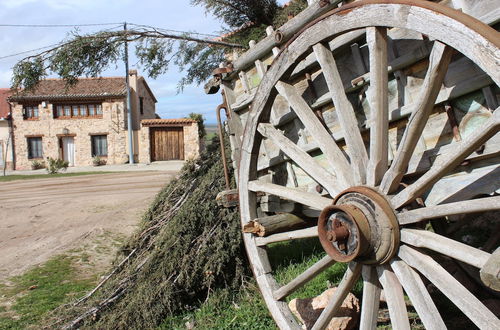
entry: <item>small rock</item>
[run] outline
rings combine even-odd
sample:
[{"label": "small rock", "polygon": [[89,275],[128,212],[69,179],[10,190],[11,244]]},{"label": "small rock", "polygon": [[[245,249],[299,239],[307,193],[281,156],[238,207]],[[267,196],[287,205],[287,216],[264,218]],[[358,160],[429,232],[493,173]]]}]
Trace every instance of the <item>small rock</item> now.
[{"label": "small rock", "polygon": [[[337,288],[332,288],[325,291],[320,295],[314,298],[298,299],[293,299],[289,304],[290,309],[299,320],[304,324],[303,329],[311,329],[318,318],[324,309],[328,304],[336,289]],[[329,330],[346,330],[355,329],[358,323],[360,310],[359,301],[351,292],[345,299],[335,317],[330,322],[326,329]]]},{"label": "small rock", "polygon": [[33,285],[28,288],[29,290],[33,290],[37,288],[39,286],[35,285]]},{"label": "small rock", "polygon": [[189,321],[188,320],[185,324],[187,330],[191,330],[195,328],[195,321],[193,320]]}]

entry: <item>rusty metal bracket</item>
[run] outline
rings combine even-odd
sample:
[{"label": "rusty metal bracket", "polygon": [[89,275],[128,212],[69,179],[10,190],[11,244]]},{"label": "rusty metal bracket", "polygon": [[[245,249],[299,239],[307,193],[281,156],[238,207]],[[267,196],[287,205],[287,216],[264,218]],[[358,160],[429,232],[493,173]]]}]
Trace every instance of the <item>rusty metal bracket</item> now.
[{"label": "rusty metal bracket", "polygon": [[230,118],[228,110],[227,101],[224,91],[221,91],[221,94],[223,103],[217,106],[216,111],[218,127],[218,132],[220,143],[221,153],[223,164],[224,174],[226,186],[226,190],[230,190],[230,182],[229,173],[225,151],[224,137],[223,134],[220,112],[223,108],[224,109],[227,117]]},{"label": "rusty metal bracket", "polygon": [[214,69],[212,73],[215,77],[216,76],[233,72],[233,68],[231,64],[229,64],[229,65],[225,67],[219,68]]},{"label": "rusty metal bracket", "polygon": [[234,189],[230,190],[225,190],[218,193],[216,199],[217,205],[227,208],[234,207],[239,205],[239,193],[237,189]]}]

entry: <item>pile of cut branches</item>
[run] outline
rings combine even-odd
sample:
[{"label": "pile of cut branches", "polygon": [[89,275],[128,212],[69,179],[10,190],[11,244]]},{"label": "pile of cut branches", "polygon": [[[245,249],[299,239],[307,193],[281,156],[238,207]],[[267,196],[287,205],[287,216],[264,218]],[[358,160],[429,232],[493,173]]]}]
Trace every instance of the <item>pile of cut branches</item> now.
[{"label": "pile of cut branches", "polygon": [[229,209],[218,207],[215,201],[216,194],[225,188],[222,164],[219,151],[219,142],[215,140],[197,161],[189,162],[184,166],[179,177],[168,183],[158,195],[146,213],[138,231],[123,247],[113,269],[94,290],[72,304],[63,306],[54,312],[50,320],[50,326],[61,327],[68,329],[81,328],[119,329],[154,328],[167,316],[195,308],[209,296],[210,292],[218,288],[238,289],[241,285],[246,273],[239,220],[237,209]]}]

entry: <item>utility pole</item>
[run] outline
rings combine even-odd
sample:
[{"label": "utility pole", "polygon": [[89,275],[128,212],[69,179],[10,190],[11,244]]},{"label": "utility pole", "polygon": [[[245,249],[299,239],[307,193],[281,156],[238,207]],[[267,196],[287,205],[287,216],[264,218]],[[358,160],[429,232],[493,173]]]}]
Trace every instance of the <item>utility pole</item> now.
[{"label": "utility pole", "polygon": [[125,51],[124,58],[126,74],[125,74],[127,94],[127,123],[128,131],[129,153],[129,164],[134,164],[133,143],[132,119],[131,95],[130,91],[129,76],[128,50],[127,29],[127,24],[125,21],[124,25],[125,37]]}]

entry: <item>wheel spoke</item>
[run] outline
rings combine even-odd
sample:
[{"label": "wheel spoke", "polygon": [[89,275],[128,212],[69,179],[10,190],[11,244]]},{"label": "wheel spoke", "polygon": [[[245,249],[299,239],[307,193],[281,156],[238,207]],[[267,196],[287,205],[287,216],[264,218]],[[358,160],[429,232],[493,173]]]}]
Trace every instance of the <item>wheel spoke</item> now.
[{"label": "wheel spoke", "polygon": [[257,246],[265,246],[272,243],[287,241],[298,239],[316,237],[318,236],[317,226],[281,233],[271,235],[267,237],[256,237],[255,240]]},{"label": "wheel spoke", "polygon": [[297,188],[293,188],[285,187],[275,184],[262,182],[257,180],[248,182],[248,189],[254,192],[264,192],[269,194],[276,195],[288,200],[294,201],[318,210],[321,210],[332,203],[331,199],[323,197],[317,194],[305,192]]},{"label": "wheel spoke", "polygon": [[369,50],[370,70],[370,150],[370,156],[367,173],[367,184],[374,186],[379,184],[388,166],[388,77],[387,43],[387,29],[382,27],[371,27],[367,29],[367,42]]},{"label": "wheel spoke", "polygon": [[345,94],[343,84],[335,61],[332,52],[321,44],[316,44],[313,48],[316,57],[321,67],[329,90],[331,95],[340,124],[343,130],[351,165],[352,166],[357,184],[362,184],[365,182],[366,170],[366,166],[368,162],[368,158],[365,146],[363,142],[357,119],[352,105]]},{"label": "wheel spoke", "polygon": [[363,291],[361,312],[360,321],[360,329],[365,330],[376,329],[378,313],[380,301],[380,295],[381,291],[380,284],[378,279],[377,272],[375,267],[367,266],[363,266],[362,272],[363,280]]},{"label": "wheel spoke", "polygon": [[500,108],[497,108],[493,114],[483,126],[477,129],[478,134],[472,134],[460,142],[456,143],[456,147],[443,154],[436,160],[431,168],[414,183],[397,194],[391,201],[394,207],[398,208],[410,202],[422,194],[447,173],[459,165],[465,158],[482,145],[491,137],[497,133],[500,125]]},{"label": "wheel spoke", "polygon": [[420,94],[413,110],[406,129],[402,138],[394,160],[391,165],[390,169],[385,174],[381,184],[381,189],[386,193],[394,191],[398,186],[407,169],[409,161],[431,113],[440,90],[450,62],[453,49],[436,40],[429,58],[429,66],[421,88]]},{"label": "wheel spoke", "polygon": [[273,295],[276,300],[281,300],[297,290],[321,273],[325,270],[332,266],[336,262],[329,256],[327,255],[320,260],[301,274],[287,284],[283,286],[274,292]]},{"label": "wheel spoke", "polygon": [[410,229],[401,229],[400,241],[416,247],[427,248],[442,254],[469,264],[478,268],[482,268],[489,258],[490,254],[481,250],[471,247],[467,245],[448,238],[426,230]]},{"label": "wheel spoke", "polygon": [[489,197],[459,202],[450,203],[427,207],[399,213],[397,216],[400,225],[405,225],[431,219],[439,218],[452,215],[456,215],[480,212],[491,211],[500,209],[500,196],[493,197]]},{"label": "wheel spoke", "polygon": [[338,146],[333,138],[319,120],[308,105],[306,101],[301,97],[293,86],[279,81],[276,85],[278,91],[289,103],[306,128],[313,137],[322,151],[329,165],[333,167],[333,171],[337,178],[344,188],[353,185],[351,177],[350,165],[346,158]]},{"label": "wheel spoke", "polygon": [[388,305],[391,324],[394,329],[410,329],[410,326],[402,287],[396,276],[388,266],[378,266],[377,271],[379,276],[379,280],[384,290]]},{"label": "wheel spoke", "polygon": [[403,261],[395,258],[391,262],[391,267],[408,295],[426,329],[436,330],[447,329],[441,317],[438,310],[419,275]]},{"label": "wheel spoke", "polygon": [[341,191],[341,187],[338,186],[338,180],[325,169],[320,166],[310,155],[295,144],[286,137],[271,124],[265,124],[261,123],[258,127],[259,132],[265,137],[269,139],[277,146],[310,176],[319,183],[324,186],[331,196],[335,196]]},{"label": "wheel spoke", "polygon": [[401,245],[398,254],[401,259],[424,275],[428,279],[445,295],[474,323],[481,329],[500,329],[500,321],[491,311],[459,282],[434,260],[430,257],[408,246]]},{"label": "wheel spoke", "polygon": [[323,311],[317,320],[311,330],[316,330],[325,329],[333,317],[340,307],[350,291],[359,277],[362,269],[362,265],[354,262],[350,262],[347,270],[345,273],[343,278],[340,283],[336,289],[327,306]]}]

